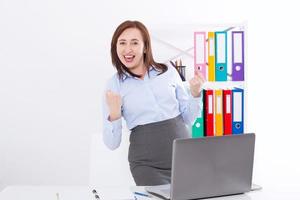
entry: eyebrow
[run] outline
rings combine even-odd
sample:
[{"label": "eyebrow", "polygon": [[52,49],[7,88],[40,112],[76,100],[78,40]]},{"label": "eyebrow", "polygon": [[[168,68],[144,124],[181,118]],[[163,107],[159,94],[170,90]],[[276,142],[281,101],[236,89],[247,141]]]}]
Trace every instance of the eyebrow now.
[{"label": "eyebrow", "polygon": [[[138,39],[134,38],[135,39],[131,39],[131,41],[140,41]],[[120,39],[117,41],[126,41],[126,39]]]}]

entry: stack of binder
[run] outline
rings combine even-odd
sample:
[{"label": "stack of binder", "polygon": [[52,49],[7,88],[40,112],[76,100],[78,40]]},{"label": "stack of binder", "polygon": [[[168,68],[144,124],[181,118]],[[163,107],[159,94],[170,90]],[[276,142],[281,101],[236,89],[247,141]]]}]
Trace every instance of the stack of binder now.
[{"label": "stack of binder", "polygon": [[[214,32],[194,32],[194,70],[200,72],[209,81],[229,81],[229,76],[232,81],[244,81],[244,41],[244,31],[218,31]],[[231,47],[231,62],[229,63],[228,59],[229,55],[229,47]],[[230,46],[228,43],[228,34],[231,33],[231,41]],[[231,73],[229,73],[229,67],[231,67]]]},{"label": "stack of binder", "polygon": [[197,137],[214,136],[218,136],[236,134],[242,134],[244,131],[244,90],[241,88],[234,88],[232,89],[207,89],[203,90],[202,96],[203,102],[203,110],[201,116],[197,118],[192,128],[192,137],[197,138]]},{"label": "stack of binder", "polygon": [[245,51],[244,32],[242,27],[229,27],[222,30],[216,30],[194,31],[194,72],[198,71],[204,76],[211,87],[205,87],[202,93],[201,103],[203,104],[203,108],[201,112],[192,127],[192,137],[220,136],[225,135],[240,134],[244,133],[244,87],[243,87],[245,67]]}]

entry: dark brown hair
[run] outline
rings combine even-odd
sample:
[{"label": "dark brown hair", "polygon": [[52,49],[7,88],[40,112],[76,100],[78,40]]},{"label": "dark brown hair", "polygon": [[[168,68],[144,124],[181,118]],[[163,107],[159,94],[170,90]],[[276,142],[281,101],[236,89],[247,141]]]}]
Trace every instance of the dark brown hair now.
[{"label": "dark brown hair", "polygon": [[125,21],[118,26],[113,35],[111,42],[111,54],[112,64],[116,67],[118,74],[119,78],[123,78],[121,77],[124,76],[126,72],[135,77],[141,78],[140,77],[142,76],[133,73],[129,71],[129,70],[120,60],[117,54],[117,41],[119,37],[123,32],[125,30],[129,28],[135,28],[139,30],[141,32],[144,44],[145,51],[144,55],[143,60],[148,72],[149,72],[150,65],[151,66],[155,67],[156,70],[160,71],[160,75],[161,74],[168,70],[166,65],[162,63],[158,63],[154,61],[152,53],[150,37],[149,33],[145,25],[138,21],[131,21],[127,20],[129,21]]}]

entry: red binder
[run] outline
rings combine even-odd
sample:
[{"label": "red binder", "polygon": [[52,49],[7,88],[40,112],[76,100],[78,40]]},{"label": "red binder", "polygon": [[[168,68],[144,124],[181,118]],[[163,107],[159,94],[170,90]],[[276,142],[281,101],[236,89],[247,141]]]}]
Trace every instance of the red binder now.
[{"label": "red binder", "polygon": [[214,91],[210,89],[206,89],[204,93],[204,109],[205,127],[205,136],[214,136]]},{"label": "red binder", "polygon": [[232,90],[223,90],[223,119],[224,131],[224,135],[231,135],[232,133]]}]

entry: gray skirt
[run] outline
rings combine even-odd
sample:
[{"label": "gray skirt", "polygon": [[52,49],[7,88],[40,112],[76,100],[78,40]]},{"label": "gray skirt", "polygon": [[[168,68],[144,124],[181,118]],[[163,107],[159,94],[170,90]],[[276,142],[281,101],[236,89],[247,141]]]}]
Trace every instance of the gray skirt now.
[{"label": "gray skirt", "polygon": [[177,138],[186,138],[190,137],[189,132],[180,114],[179,116],[174,118],[158,122],[142,125],[137,126],[131,130],[130,139],[130,143],[128,157],[131,172],[135,182],[137,186],[144,185],[156,185],[167,184],[171,182],[172,149],[173,140]]}]

